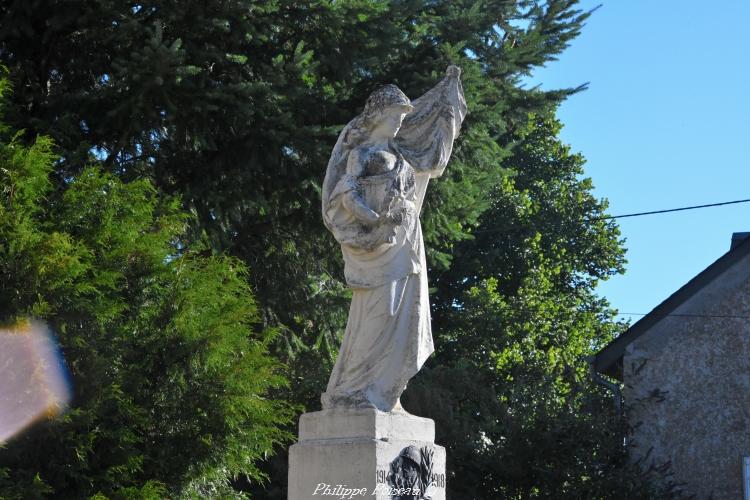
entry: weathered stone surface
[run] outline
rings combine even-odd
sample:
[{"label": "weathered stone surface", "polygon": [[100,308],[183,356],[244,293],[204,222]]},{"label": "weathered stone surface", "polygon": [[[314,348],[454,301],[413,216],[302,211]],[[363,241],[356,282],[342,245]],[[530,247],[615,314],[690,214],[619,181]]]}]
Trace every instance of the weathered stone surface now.
[{"label": "weathered stone surface", "polygon": [[344,439],[359,438],[386,440],[397,440],[433,442],[435,434],[434,423],[431,419],[414,416],[403,412],[384,412],[373,409],[337,409],[306,413],[301,416],[299,427],[299,440],[329,439],[334,438]]},{"label": "weathered stone surface", "polygon": [[628,347],[623,360],[625,389],[624,396],[628,406],[628,419],[635,429],[630,445],[633,459],[643,459],[645,465],[671,463],[675,481],[684,484],[683,489],[699,498],[736,499],[743,497],[743,457],[750,456],[750,320],[750,255],[708,284]]},{"label": "weathered stone surface", "polygon": [[450,66],[444,79],[413,103],[396,85],[387,85],[374,91],[368,99],[363,112],[348,123],[340,134],[327,166],[322,192],[322,214],[324,223],[341,245],[346,283],[352,288],[352,300],[343,342],[325,392],[320,399],[324,408],[375,408],[388,412],[400,407],[399,399],[409,379],[415,375],[434,350],[431,328],[425,251],[419,215],[430,179],[441,175],[447,164],[467,109],[457,67]]},{"label": "weathered stone surface", "polygon": [[352,288],[352,300],[343,342],[322,400],[323,411],[303,415],[300,420],[300,441],[290,448],[288,499],[373,497],[379,499],[422,499],[441,500],[445,498],[445,449],[434,444],[434,422],[403,412],[399,399],[409,379],[415,375],[434,349],[431,331],[425,251],[419,216],[429,180],[443,174],[467,109],[457,67],[450,66],[444,79],[413,103],[396,85],[385,85],[371,94],[362,113],[344,127],[331,154],[322,190],[322,216],[325,224],[342,247],[346,284]]},{"label": "weathered stone surface", "polygon": [[[434,424],[431,420],[402,413],[387,413],[372,409],[352,410],[341,409],[304,414],[300,420],[300,441],[290,448],[288,500],[302,500],[328,498],[369,498],[383,500],[399,497],[392,494],[399,488],[417,488],[422,492],[413,498],[445,499],[445,449],[434,444]],[[429,485],[424,487],[424,477],[429,477]]]}]

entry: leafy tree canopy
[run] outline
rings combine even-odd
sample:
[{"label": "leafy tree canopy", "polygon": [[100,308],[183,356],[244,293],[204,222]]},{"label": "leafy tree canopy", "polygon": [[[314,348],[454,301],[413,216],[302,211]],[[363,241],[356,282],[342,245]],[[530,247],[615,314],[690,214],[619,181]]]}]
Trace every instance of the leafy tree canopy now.
[{"label": "leafy tree canopy", "polygon": [[[271,1],[227,0],[211,2],[151,0],[138,2],[1,1],[0,60],[9,67],[15,91],[7,119],[31,138],[41,133],[53,137],[60,154],[52,178],[54,189],[74,189],[92,158],[100,160],[106,173],[95,177],[142,187],[144,178],[152,179],[162,200],[177,194],[193,214],[188,241],[205,233],[213,250],[227,251],[253,270],[248,279],[257,296],[261,321],[279,331],[273,351],[288,364],[291,385],[275,394],[313,410],[327,379],[345,321],[348,302],[339,250],[320,220],[320,184],[337,134],[379,84],[395,83],[413,98],[433,86],[449,63],[460,65],[469,112],[445,177],[431,184],[422,217],[430,265],[434,330],[439,351],[407,391],[409,409],[438,420],[439,440],[449,447],[451,498],[614,497],[619,492],[643,493],[622,465],[621,442],[606,411],[610,402],[587,381],[582,357],[619,330],[606,303],[593,293],[596,282],[622,270],[623,256],[616,226],[600,219],[607,206],[591,195],[591,182],[582,176],[583,159],[559,143],[555,105],[579,88],[547,91],[523,85],[534,69],[553,61],[579,32],[589,13],[577,9],[577,0],[347,0]],[[266,464],[274,480],[254,490],[260,496],[277,499],[285,493],[286,457],[282,454]]]},{"label": "leafy tree canopy", "polygon": [[339,310],[346,302],[337,284],[342,274],[338,251],[320,221],[320,186],[330,151],[340,128],[360,110],[367,96],[378,84],[394,82],[414,98],[435,84],[449,63],[461,65],[470,112],[448,175],[432,187],[423,218],[432,266],[449,267],[454,244],[468,237],[489,202],[484,192],[505,174],[500,161],[508,155],[515,127],[525,126],[527,114],[560,100],[572,90],[546,92],[522,88],[521,79],[535,68],[554,59],[577,34],[587,14],[575,9],[576,0],[524,1],[350,1],[256,2],[244,0],[202,1],[89,2],[67,1],[4,3],[0,35],[0,58],[9,67],[16,90],[8,117],[13,125],[28,131],[30,138],[41,132],[54,138],[63,159],[56,169],[62,177],[80,171],[92,155],[103,159],[107,169],[126,180],[149,176],[164,193],[177,193],[197,216],[196,234],[205,229],[216,249],[229,249],[255,270],[251,276],[266,323],[280,326],[290,354],[303,355],[304,346],[317,345],[332,354],[340,324],[340,314],[320,314],[321,302],[333,301]]},{"label": "leafy tree canopy", "polygon": [[268,391],[284,385],[279,364],[266,353],[271,335],[255,330],[257,311],[247,280],[247,267],[235,258],[213,256],[181,245],[188,218],[177,199],[160,198],[148,179],[126,183],[94,166],[86,167],[55,188],[49,177],[57,160],[51,139],[40,136],[28,147],[6,127],[0,140],[0,309],[4,322],[27,316],[44,318],[56,334],[71,374],[74,393],[71,408],[56,421],[43,424],[9,442],[0,453],[0,497],[24,499],[50,495],[56,498],[161,498],[168,495],[231,492],[229,481],[240,473],[260,480],[261,475],[256,463],[287,436],[279,427],[290,420],[289,405],[265,397]]}]

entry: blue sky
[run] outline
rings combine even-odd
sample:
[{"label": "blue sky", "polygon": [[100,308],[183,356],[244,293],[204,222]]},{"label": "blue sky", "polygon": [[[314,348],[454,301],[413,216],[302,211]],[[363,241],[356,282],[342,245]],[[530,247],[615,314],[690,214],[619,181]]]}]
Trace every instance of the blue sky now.
[{"label": "blue sky", "polygon": [[[586,175],[593,179],[596,195],[609,200],[612,215],[750,198],[750,39],[745,28],[750,15],[750,1],[734,0],[717,3],[694,0],[617,0],[598,2],[583,0],[580,5],[584,10],[603,4],[589,19],[581,35],[561,57],[536,73],[531,81],[545,88],[571,87],[590,81],[589,89],[568,99],[557,113],[564,125],[562,139],[587,158]],[[647,313],[728,250],[732,232],[750,231],[750,203],[618,220],[626,244],[628,261],[626,273],[601,284],[599,291],[622,313]],[[635,321],[641,316],[623,315]]]}]

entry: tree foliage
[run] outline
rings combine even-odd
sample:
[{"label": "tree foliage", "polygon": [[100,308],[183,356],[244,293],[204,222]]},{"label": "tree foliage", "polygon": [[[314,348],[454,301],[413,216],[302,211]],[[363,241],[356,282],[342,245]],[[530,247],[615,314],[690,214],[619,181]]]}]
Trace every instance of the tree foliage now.
[{"label": "tree foliage", "polygon": [[[369,93],[382,83],[396,83],[413,98],[435,85],[448,63],[460,65],[469,112],[445,176],[430,185],[422,216],[430,269],[433,326],[439,351],[406,393],[410,410],[438,420],[439,440],[448,446],[451,498],[612,497],[619,491],[641,494],[636,479],[630,486],[608,401],[587,379],[582,358],[619,330],[606,303],[593,293],[596,282],[622,270],[623,256],[616,225],[600,219],[607,206],[591,194],[591,182],[582,176],[583,159],[559,143],[555,105],[579,89],[541,90],[523,84],[534,69],[553,61],[579,32],[590,13],[579,10],[576,0],[421,0],[195,1],[90,2],[65,0],[15,2],[1,1],[0,60],[8,66],[16,90],[7,115],[12,126],[53,137],[61,156],[52,175],[54,189],[69,189],[68,180],[92,175],[85,167],[94,158],[108,171],[94,177],[136,186],[151,178],[162,200],[176,194],[193,214],[187,241],[205,234],[212,248],[238,258],[222,262],[240,269],[239,260],[253,270],[247,278],[256,295],[262,324],[279,331],[272,349],[288,366],[291,385],[276,391],[277,396],[315,410],[343,332],[349,296],[344,284],[340,252],[320,219],[320,187],[330,152],[343,125],[360,111]],[[279,499],[284,493],[286,458],[282,453],[265,466],[272,476],[271,485],[253,485],[256,495]],[[131,304],[124,298],[113,309]]]},{"label": "tree foliage", "polygon": [[604,219],[606,203],[593,198],[591,180],[583,176],[583,156],[571,153],[558,137],[560,125],[550,113],[531,114],[525,127],[519,128],[517,146],[504,163],[512,173],[492,188],[490,207],[483,213],[473,238],[457,244],[451,269],[436,274],[436,293],[433,298],[438,353],[425,372],[407,391],[404,405],[415,413],[436,419],[437,439],[450,450],[448,487],[451,498],[481,499],[572,498],[668,498],[669,488],[660,489],[658,473],[642,474],[627,462],[622,440],[628,429],[614,410],[613,396],[591,381],[586,356],[594,353],[622,329],[607,303],[593,292],[597,281],[622,270],[623,252],[615,223]]},{"label": "tree foliage", "polygon": [[268,390],[284,385],[279,364],[267,354],[270,333],[253,331],[258,312],[247,282],[247,267],[235,258],[211,256],[180,245],[188,218],[175,199],[161,198],[147,179],[125,183],[93,166],[86,167],[55,190],[49,176],[57,159],[50,139],[39,136],[30,147],[21,144],[20,135],[4,131],[0,147],[0,310],[4,322],[27,316],[44,318],[57,337],[71,375],[74,393],[70,410],[55,421],[43,424],[9,442],[0,454],[0,495],[4,498],[36,498],[49,495],[58,498],[161,498],[168,495],[230,491],[229,480],[242,473],[259,480],[262,474],[255,463],[286,437],[280,428],[290,417],[289,405],[265,398]]},{"label": "tree foliage", "polygon": [[342,315],[319,314],[320,302],[332,301],[340,308],[346,303],[337,283],[342,274],[337,249],[319,220],[320,183],[337,131],[360,109],[368,94],[380,83],[395,82],[414,98],[432,86],[450,62],[460,64],[471,113],[449,175],[432,189],[424,215],[432,265],[448,267],[453,244],[465,238],[487,205],[482,186],[492,185],[504,174],[499,161],[508,154],[509,131],[525,122],[527,113],[565,97],[570,91],[523,90],[518,82],[535,67],[553,59],[578,32],[586,14],[575,9],[573,0],[543,2],[491,1],[359,1],[255,2],[240,0],[213,2],[152,0],[139,3],[66,1],[7,3],[0,33],[0,52],[17,89],[9,118],[14,126],[53,137],[62,152],[61,175],[80,170],[92,154],[104,158],[108,169],[124,179],[151,176],[162,191],[179,194],[197,216],[197,231],[206,230],[216,248],[230,250],[256,271],[250,276],[268,324],[280,325],[290,354],[303,355],[305,345],[335,345]]}]

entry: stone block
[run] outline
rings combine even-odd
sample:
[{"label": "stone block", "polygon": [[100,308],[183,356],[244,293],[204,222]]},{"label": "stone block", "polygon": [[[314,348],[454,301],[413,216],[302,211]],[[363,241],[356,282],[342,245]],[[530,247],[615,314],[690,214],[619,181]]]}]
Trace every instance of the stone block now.
[{"label": "stone block", "polygon": [[434,424],[432,420],[398,412],[388,413],[373,409],[335,409],[305,414],[300,417],[300,441],[290,448],[288,500],[369,498],[375,500],[416,499],[445,500],[445,448],[434,444]]}]

